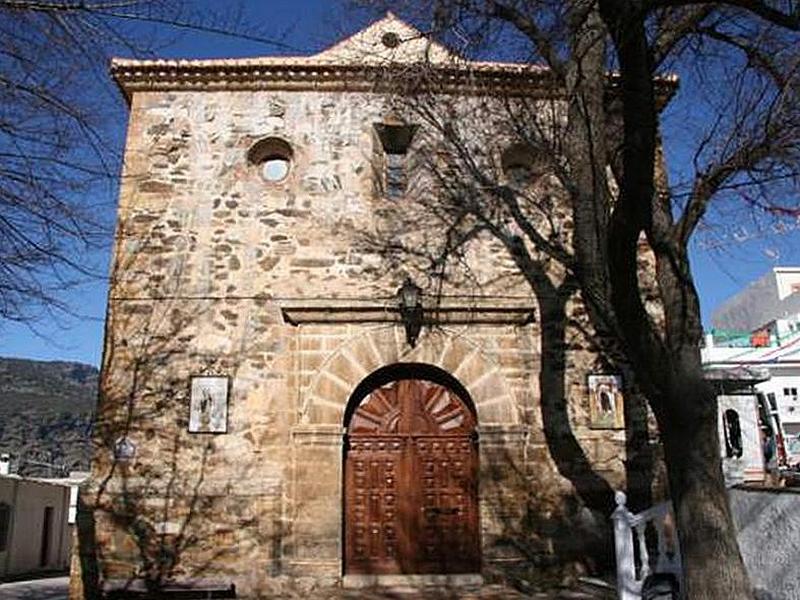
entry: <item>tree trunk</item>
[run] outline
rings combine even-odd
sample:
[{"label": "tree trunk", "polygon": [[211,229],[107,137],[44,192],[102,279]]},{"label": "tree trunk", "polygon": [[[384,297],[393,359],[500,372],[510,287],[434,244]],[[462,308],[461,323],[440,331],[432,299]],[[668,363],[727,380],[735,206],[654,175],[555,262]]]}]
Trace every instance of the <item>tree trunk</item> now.
[{"label": "tree trunk", "polygon": [[672,394],[676,404],[684,410],[668,411],[660,425],[663,441],[671,494],[675,509],[685,577],[686,597],[692,600],[749,599],[754,598],[738,545],[721,467],[717,422],[716,397],[702,379],[688,377]]}]

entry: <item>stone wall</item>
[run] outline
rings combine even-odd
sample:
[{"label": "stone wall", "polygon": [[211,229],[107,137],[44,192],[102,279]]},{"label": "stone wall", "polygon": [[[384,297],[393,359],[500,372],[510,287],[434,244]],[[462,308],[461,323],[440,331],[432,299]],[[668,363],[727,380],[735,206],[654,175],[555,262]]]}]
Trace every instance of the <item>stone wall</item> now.
[{"label": "stone wall", "polygon": [[[544,435],[538,384],[540,323],[455,323],[425,328],[416,348],[410,348],[393,312],[394,292],[408,273],[421,277],[413,262],[395,268],[359,244],[360,233],[375,229],[404,208],[376,194],[372,159],[376,142],[372,127],[386,109],[384,96],[357,92],[138,92],[133,95],[120,206],[92,480],[85,497],[96,531],[96,548],[82,547],[85,562],[97,558],[104,579],[229,578],[245,597],[285,574],[337,579],[342,573],[342,471],[344,410],[356,386],[378,368],[404,361],[442,368],[465,386],[477,409],[480,440],[480,507],[484,569],[488,575],[517,567],[596,559],[604,541],[604,519],[586,510],[571,482],[559,473]],[[585,375],[601,370],[578,299],[569,304],[566,397],[563,437],[573,439],[597,474],[615,489],[625,487],[625,431],[591,429]],[[537,306],[508,257],[491,241],[477,240],[469,255],[471,277],[446,285],[442,295],[469,308],[477,302],[499,307]],[[187,432],[191,376],[220,373],[231,378],[227,434],[199,434]],[[292,171],[285,182],[267,184],[245,157],[252,144],[269,135],[287,140],[294,150]],[[112,460],[113,443],[124,435],[136,445],[136,458],[127,464]],[[374,322],[358,322],[363,308],[384,316]],[[293,321],[292,311],[318,316]]]}]

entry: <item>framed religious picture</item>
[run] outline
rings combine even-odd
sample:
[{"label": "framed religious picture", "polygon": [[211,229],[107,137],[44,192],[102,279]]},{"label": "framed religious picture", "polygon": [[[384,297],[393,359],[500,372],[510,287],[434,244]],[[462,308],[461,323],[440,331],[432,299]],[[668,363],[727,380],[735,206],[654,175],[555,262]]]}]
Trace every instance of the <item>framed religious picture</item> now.
[{"label": "framed religious picture", "polygon": [[617,375],[588,375],[588,381],[590,408],[589,414],[590,418],[589,426],[598,429],[624,429],[624,414],[621,377]]},{"label": "framed religious picture", "polygon": [[191,378],[189,432],[196,433],[227,433],[227,416],[230,381],[227,376],[194,376]]}]

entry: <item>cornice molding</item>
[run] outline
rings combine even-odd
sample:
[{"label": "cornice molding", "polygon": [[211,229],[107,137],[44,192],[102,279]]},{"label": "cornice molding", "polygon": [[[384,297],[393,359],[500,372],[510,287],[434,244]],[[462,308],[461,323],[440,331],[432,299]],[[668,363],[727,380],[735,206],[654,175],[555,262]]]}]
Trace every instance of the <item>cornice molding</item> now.
[{"label": "cornice molding", "polygon": [[[447,298],[433,304],[423,302],[423,323],[426,326],[468,324],[525,326],[536,322],[536,307],[527,299],[499,298],[487,296],[464,299]],[[363,300],[340,298],[323,301],[316,299],[283,300],[278,302],[283,317],[284,323],[295,326],[310,324],[361,324],[402,323],[401,313],[394,298],[378,302],[371,300]]]},{"label": "cornice molding", "polygon": [[[267,61],[250,60],[172,61],[113,60],[111,74],[129,102],[133,93],[147,91],[338,91],[384,93],[390,92],[419,93],[433,92],[446,95],[548,98],[558,97],[562,91],[556,79],[548,69],[533,65],[494,63],[458,63],[446,66],[417,63],[374,65],[312,63],[290,59],[283,62],[274,59]],[[655,80],[660,110],[668,103],[679,86],[676,76],[663,76]],[[613,73],[609,77],[609,91],[617,88],[619,77]]]},{"label": "cornice molding", "polygon": [[274,63],[268,64],[224,62],[136,61],[113,61],[111,73],[127,98],[133,93],[143,91],[222,91],[255,90],[384,92],[399,88],[417,92],[434,91],[439,93],[465,95],[500,95],[551,96],[557,92],[557,83],[548,70],[526,65],[455,67],[432,66],[427,64],[365,65]]}]

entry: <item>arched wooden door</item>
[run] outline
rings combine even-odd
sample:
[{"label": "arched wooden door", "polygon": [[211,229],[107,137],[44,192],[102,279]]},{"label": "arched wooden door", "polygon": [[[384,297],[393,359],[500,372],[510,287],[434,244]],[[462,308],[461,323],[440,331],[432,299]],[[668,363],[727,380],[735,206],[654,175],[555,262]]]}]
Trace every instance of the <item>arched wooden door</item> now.
[{"label": "arched wooden door", "polygon": [[345,572],[351,574],[475,573],[480,567],[477,493],[478,451],[474,417],[458,396],[444,386],[421,380],[398,380],[374,390],[361,401],[349,424],[345,460]]}]

